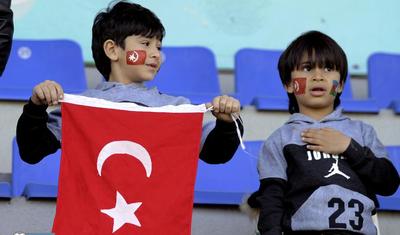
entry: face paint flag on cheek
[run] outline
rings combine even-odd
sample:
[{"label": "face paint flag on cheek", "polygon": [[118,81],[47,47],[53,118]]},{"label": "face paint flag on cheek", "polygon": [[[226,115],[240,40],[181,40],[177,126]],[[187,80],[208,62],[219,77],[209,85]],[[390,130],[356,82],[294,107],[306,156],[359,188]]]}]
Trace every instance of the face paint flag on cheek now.
[{"label": "face paint flag on cheek", "polygon": [[294,93],[296,95],[301,95],[305,93],[306,87],[306,78],[302,77],[300,78],[295,78],[293,79]]},{"label": "face paint flag on cheek", "polygon": [[131,51],[127,51],[126,54],[126,63],[129,65],[141,65],[145,64],[146,56],[146,51],[142,50],[135,50]]},{"label": "face paint flag on cheek", "polygon": [[337,90],[339,83],[338,81],[334,80],[333,79],[332,87],[330,93],[330,95],[335,96],[337,95]]}]

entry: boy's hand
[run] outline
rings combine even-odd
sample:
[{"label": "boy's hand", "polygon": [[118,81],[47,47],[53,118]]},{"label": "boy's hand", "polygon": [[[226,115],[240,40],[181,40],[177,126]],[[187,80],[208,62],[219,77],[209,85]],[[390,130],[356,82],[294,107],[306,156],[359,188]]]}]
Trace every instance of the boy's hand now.
[{"label": "boy's hand", "polygon": [[206,106],[208,108],[212,106],[213,106],[213,110],[212,112],[215,117],[220,120],[228,122],[233,122],[233,119],[232,119],[230,114],[235,113],[239,114],[240,110],[240,102],[234,98],[224,95],[222,96],[218,96],[213,99],[212,103],[207,103]]},{"label": "boy's hand", "polygon": [[304,130],[301,134],[302,140],[306,143],[308,143],[307,148],[311,150],[319,151],[331,154],[340,154],[344,152],[347,148],[351,142],[351,138],[334,129],[330,128],[322,128],[320,129],[314,128]]},{"label": "boy's hand", "polygon": [[59,100],[63,98],[63,90],[61,86],[57,83],[54,81],[47,80],[35,86],[32,92],[32,94],[31,99],[34,104],[39,105],[57,105]]}]

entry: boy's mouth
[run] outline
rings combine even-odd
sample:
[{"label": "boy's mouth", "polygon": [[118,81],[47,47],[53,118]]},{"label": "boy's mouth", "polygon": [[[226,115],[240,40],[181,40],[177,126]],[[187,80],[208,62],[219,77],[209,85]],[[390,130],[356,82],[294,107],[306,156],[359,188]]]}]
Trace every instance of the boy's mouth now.
[{"label": "boy's mouth", "polygon": [[155,63],[150,63],[146,64],[147,66],[157,69],[158,65]]},{"label": "boy's mouth", "polygon": [[313,96],[322,96],[326,93],[326,89],[323,87],[314,87],[310,90],[310,94]]}]

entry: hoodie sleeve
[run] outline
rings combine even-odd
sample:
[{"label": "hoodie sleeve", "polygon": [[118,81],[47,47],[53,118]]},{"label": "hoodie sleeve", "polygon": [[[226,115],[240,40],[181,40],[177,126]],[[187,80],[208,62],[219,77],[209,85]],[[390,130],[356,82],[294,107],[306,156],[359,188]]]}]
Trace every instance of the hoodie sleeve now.
[{"label": "hoodie sleeve", "polygon": [[387,157],[387,153],[383,144],[379,140],[375,131],[371,126],[364,124],[363,129],[364,146],[352,139],[350,144],[343,154],[346,158],[352,168],[366,185],[368,189],[376,194],[387,196],[394,194],[399,186],[400,181],[398,171]]},{"label": "hoodie sleeve", "polygon": [[18,144],[20,155],[22,160],[28,163],[33,164],[40,162],[44,157],[48,155],[57,151],[61,147],[60,142],[56,137],[50,130],[47,125],[49,117],[46,111],[47,107],[45,104],[41,106],[33,104],[31,100],[29,100],[29,103],[24,106],[23,111],[17,123],[16,138]]},{"label": "hoodie sleeve", "polygon": [[[200,159],[210,164],[217,164],[224,163],[228,161],[232,158],[238,147],[240,143],[237,132],[235,123],[230,123],[222,121],[217,119],[214,128],[212,129],[214,123],[207,124],[203,130],[203,138],[202,142],[204,142],[201,149],[200,155]],[[243,136],[244,128],[240,121],[237,121],[240,131],[241,136]]]},{"label": "hoodie sleeve", "polygon": [[257,199],[261,207],[259,220],[258,223],[258,229],[262,235],[281,235],[282,231],[281,223],[284,212],[284,207],[283,202],[287,179],[286,171],[287,165],[286,161],[283,155],[283,153],[280,135],[276,131],[264,144],[261,151],[258,164],[258,169],[260,177],[260,184],[259,195]]}]

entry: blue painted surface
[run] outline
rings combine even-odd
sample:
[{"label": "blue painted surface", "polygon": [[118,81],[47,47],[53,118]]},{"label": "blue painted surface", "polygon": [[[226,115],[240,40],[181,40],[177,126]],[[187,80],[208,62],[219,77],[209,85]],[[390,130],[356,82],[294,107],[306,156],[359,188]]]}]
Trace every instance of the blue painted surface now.
[{"label": "blue painted surface", "polygon": [[[153,0],[140,0],[135,2],[141,4],[156,13],[165,26],[167,34],[163,44],[170,46],[207,46],[216,53],[218,68],[233,69],[233,54],[241,48],[247,47],[282,50],[296,37],[301,33],[313,29],[322,31],[330,35],[341,45],[348,55],[351,73],[366,73],[366,63],[368,55],[375,51],[394,52],[400,52],[400,45],[397,40],[400,36],[400,29],[398,9],[400,9],[400,1],[394,0],[375,1],[371,0],[337,0],[333,2],[314,0],[302,1],[280,0],[256,0],[242,1],[220,0],[194,0],[190,1],[178,0],[163,1]],[[15,38],[32,38],[36,39],[49,38],[63,38],[72,39],[79,42],[83,49],[85,61],[92,62],[90,47],[91,37],[91,27],[95,14],[108,5],[109,0],[84,1],[78,0],[62,0],[52,1],[30,0],[15,0],[11,2],[15,13]]]}]

